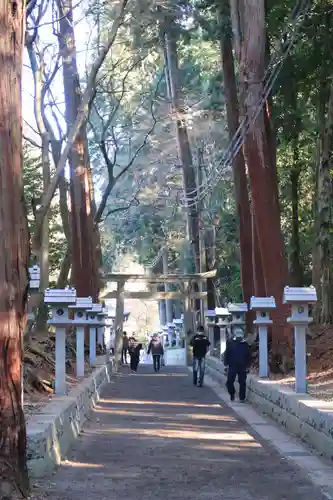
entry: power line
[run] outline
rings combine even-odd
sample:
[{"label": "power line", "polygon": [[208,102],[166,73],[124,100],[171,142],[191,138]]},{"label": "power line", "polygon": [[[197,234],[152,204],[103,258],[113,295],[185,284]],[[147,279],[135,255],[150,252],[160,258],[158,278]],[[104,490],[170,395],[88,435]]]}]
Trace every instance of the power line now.
[{"label": "power line", "polygon": [[[194,205],[201,199],[208,195],[222,178],[226,171],[231,168],[232,163],[239,152],[245,140],[246,135],[262,111],[263,107],[269,96],[282,68],[283,64],[297,40],[297,36],[308,11],[312,4],[312,0],[304,0],[299,8],[299,1],[293,9],[291,19],[288,23],[283,35],[284,44],[280,53],[276,53],[271,59],[264,76],[264,80],[265,84],[261,96],[251,117],[246,116],[242,121],[227,148],[219,164],[219,170],[217,174],[208,176],[205,183],[188,193],[182,199],[187,208],[189,208]],[[187,196],[196,194],[195,198]],[[298,11],[297,18],[294,14]]]}]

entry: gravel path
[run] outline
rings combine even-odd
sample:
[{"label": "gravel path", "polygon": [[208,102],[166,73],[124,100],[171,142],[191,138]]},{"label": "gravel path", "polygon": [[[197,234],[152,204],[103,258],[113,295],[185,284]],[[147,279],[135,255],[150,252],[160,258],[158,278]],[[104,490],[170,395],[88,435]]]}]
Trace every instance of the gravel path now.
[{"label": "gravel path", "polygon": [[248,426],[239,420],[231,409],[223,404],[210,388],[195,388],[191,383],[191,378],[185,369],[164,369],[160,375],[151,374],[151,367],[141,367],[137,375],[121,374],[104,390],[103,397],[68,458],[52,476],[46,477],[42,484],[42,489],[47,498],[54,500],[79,500],[83,499],[104,500],[264,500],[324,500],[320,490],[313,486],[301,470],[296,469],[289,461],[283,458],[268,444],[260,440]]}]

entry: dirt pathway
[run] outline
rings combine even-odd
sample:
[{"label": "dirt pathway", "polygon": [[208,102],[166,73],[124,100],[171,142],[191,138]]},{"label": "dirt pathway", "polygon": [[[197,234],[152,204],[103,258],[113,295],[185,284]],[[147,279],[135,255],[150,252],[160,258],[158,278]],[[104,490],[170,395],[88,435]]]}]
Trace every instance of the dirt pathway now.
[{"label": "dirt pathway", "polygon": [[233,411],[223,404],[210,388],[195,388],[191,383],[191,378],[185,369],[166,369],[159,375],[151,374],[151,367],[142,367],[140,373],[133,375],[124,374],[119,376],[104,390],[103,397],[68,458],[54,474],[43,481],[43,489],[51,500],[80,500],[84,499],[103,500],[307,500],[324,500],[321,492],[309,481],[305,475],[269,445],[258,438],[249,426],[238,420]]}]

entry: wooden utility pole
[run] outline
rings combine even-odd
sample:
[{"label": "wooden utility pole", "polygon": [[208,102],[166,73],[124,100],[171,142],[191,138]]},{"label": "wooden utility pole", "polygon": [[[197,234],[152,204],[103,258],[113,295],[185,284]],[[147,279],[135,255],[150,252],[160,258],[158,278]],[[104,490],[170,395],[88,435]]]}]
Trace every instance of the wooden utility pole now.
[{"label": "wooden utility pole", "polygon": [[[205,233],[203,214],[204,204],[203,199],[200,198],[200,187],[203,181],[203,154],[201,148],[198,148],[198,165],[197,176],[198,208],[199,230],[199,241],[200,263],[200,272],[205,272],[207,267],[206,260]],[[205,298],[200,301],[200,321],[203,326],[205,322],[205,311],[207,308],[207,302]],[[200,292],[205,292],[207,287],[205,282],[201,281],[199,286]]]}]

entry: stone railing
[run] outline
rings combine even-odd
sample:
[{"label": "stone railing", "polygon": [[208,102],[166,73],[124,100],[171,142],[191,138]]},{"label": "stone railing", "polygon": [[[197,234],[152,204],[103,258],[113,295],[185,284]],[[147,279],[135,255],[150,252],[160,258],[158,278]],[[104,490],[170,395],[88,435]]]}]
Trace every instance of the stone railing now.
[{"label": "stone railing", "polygon": [[[269,380],[264,380],[252,375],[248,375],[248,382],[247,399],[264,414],[268,415],[293,434],[297,436],[322,454],[331,459],[333,456],[333,402],[327,402],[316,399],[307,394],[297,394],[289,388]],[[208,374],[213,378],[219,381],[224,386],[226,381],[223,363],[212,357],[208,357],[206,365]]]},{"label": "stone railing", "polygon": [[[299,288],[295,287],[284,287],[283,302],[291,306],[291,316],[287,318],[287,322],[294,327],[295,350],[294,351],[295,363],[296,393],[301,394],[307,393],[307,383],[306,362],[307,358],[306,349],[306,331],[313,318],[310,315],[309,306],[317,301],[317,296],[315,288],[311,286]],[[253,325],[258,329],[259,339],[259,374],[261,378],[267,378],[269,374],[268,357],[268,327],[273,325],[273,322],[270,318],[270,312],[276,308],[275,297],[252,297],[250,303],[250,309],[256,312],[256,318]],[[245,325],[246,321],[245,316],[249,306],[245,303],[240,304],[228,304],[228,308],[216,308],[215,313],[220,322],[214,324],[220,327],[220,352],[219,354],[214,350],[215,346],[213,345],[210,352],[215,356],[221,359],[225,350],[227,340],[234,334],[239,334],[244,335]]]}]

